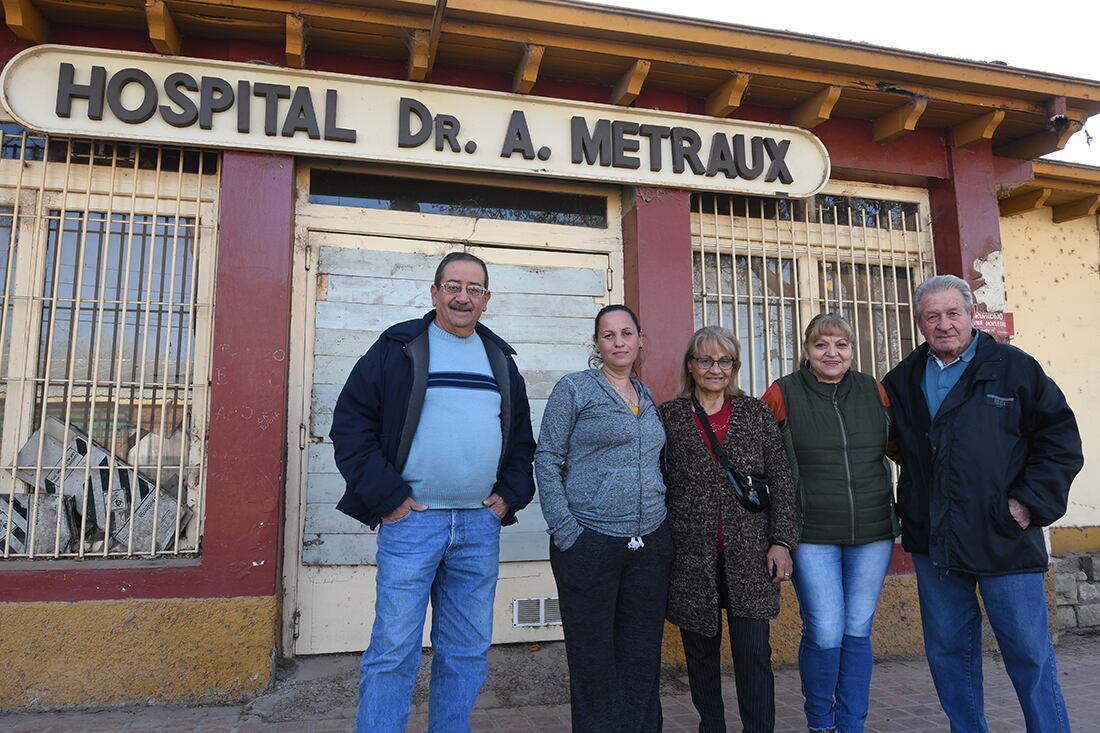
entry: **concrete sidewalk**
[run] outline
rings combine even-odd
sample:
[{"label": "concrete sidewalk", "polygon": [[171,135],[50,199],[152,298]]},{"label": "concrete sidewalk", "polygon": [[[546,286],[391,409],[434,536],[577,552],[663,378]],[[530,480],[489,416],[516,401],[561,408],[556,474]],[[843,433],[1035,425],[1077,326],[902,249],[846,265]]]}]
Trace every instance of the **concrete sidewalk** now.
[{"label": "concrete sidewalk", "polygon": [[[273,688],[249,704],[233,706],[157,706],[95,711],[0,714],[0,730],[9,733],[265,733],[340,733],[354,731],[357,658],[347,654],[298,660],[283,667]],[[570,731],[562,644],[547,644],[534,651],[525,646],[494,648],[491,675],[472,719],[472,731],[540,732],[547,733]],[[867,730],[877,733],[939,733],[947,730],[924,659],[883,661],[876,665]],[[1100,635],[1062,635],[1057,651],[1062,684],[1075,733],[1100,733]],[[986,654],[986,710],[992,733],[1024,732],[1022,716],[1000,658],[994,654]],[[668,669],[662,684],[665,732],[696,731],[698,722],[682,674]],[[777,733],[795,733],[805,730],[797,668],[785,667],[776,671]],[[422,731],[426,728],[425,668],[423,664],[408,731]],[[723,684],[730,732],[739,731],[732,677]]]}]

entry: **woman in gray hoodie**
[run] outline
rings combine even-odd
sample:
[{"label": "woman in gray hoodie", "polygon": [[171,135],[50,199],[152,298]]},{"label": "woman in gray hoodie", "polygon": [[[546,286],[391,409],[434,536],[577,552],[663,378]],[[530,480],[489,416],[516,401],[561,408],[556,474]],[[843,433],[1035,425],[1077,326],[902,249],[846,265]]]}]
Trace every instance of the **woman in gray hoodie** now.
[{"label": "woman in gray hoodie", "polygon": [[659,691],[661,645],[672,549],[671,535],[665,519],[665,491],[659,460],[666,436],[650,390],[632,375],[642,342],[636,315],[623,305],[603,307],[595,319],[593,368],[564,376],[553,389],[545,408],[535,462],[541,505],[551,535],[550,560],[557,585],[570,675],[572,726],[575,733],[620,731],[642,733],[661,730]]}]

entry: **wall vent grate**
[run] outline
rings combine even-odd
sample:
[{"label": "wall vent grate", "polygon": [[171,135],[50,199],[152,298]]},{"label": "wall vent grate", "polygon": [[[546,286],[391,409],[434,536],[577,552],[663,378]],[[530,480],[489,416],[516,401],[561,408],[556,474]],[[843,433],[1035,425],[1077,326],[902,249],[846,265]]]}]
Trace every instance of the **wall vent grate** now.
[{"label": "wall vent grate", "polygon": [[533,598],[514,598],[512,602],[513,620],[513,627],[541,627],[561,624],[559,601],[557,597],[535,597]]}]

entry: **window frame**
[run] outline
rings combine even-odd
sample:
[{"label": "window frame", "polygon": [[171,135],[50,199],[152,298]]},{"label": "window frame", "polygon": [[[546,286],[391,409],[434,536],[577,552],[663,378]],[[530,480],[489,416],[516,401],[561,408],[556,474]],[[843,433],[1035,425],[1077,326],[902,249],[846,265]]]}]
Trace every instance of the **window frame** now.
[{"label": "window frame", "polygon": [[[218,153],[214,171],[186,172],[182,152],[177,170],[164,170],[165,153],[176,154],[170,146],[114,142],[109,165],[99,156],[78,157],[75,143],[100,143],[73,138],[64,160],[33,160],[18,156],[0,159],[0,208],[11,208],[12,231],[8,246],[10,269],[3,293],[3,324],[0,334],[10,346],[0,358],[0,378],[4,385],[2,423],[0,427],[0,496],[10,501],[13,494],[30,493],[38,504],[45,491],[15,478],[16,455],[34,432],[45,424],[48,409],[35,421],[36,393],[41,390],[44,407],[51,389],[65,385],[66,419],[72,411],[75,356],[66,355],[67,379],[52,377],[49,360],[44,374],[38,375],[44,309],[48,303],[56,315],[59,302],[78,316],[95,303],[96,336],[88,346],[91,362],[100,364],[104,329],[104,292],[89,300],[76,286],[80,276],[74,276],[72,297],[59,297],[55,280],[48,297],[45,277],[55,263],[54,279],[62,269],[59,252],[53,264],[46,262],[52,224],[59,251],[73,216],[79,221],[78,270],[87,269],[85,245],[95,235],[102,253],[118,254],[115,245],[127,247],[127,269],[140,224],[139,217],[149,217],[147,238],[152,251],[165,246],[175,254],[180,246],[191,246],[189,296],[156,308],[168,313],[168,326],[144,324],[139,349],[171,338],[175,324],[188,319],[187,357],[177,354],[185,370],[178,384],[165,372],[162,379],[138,384],[139,410],[157,410],[171,402],[182,402],[187,430],[181,437],[180,476],[195,476],[185,491],[193,515],[187,527],[174,530],[174,541],[161,548],[137,546],[132,532],[113,550],[110,543],[75,542],[67,553],[57,546],[61,534],[55,534],[53,552],[40,552],[40,541],[28,542],[27,552],[15,553],[5,540],[0,559],[71,558],[125,558],[199,555],[203,534],[210,393],[221,159]],[[84,389],[95,404],[98,390],[113,386],[116,394],[122,394],[119,364],[124,363],[121,350],[109,370],[111,378],[99,380],[100,369],[94,370]],[[128,145],[157,151],[155,171],[140,167],[142,155],[134,155],[131,167],[119,161],[119,148]],[[147,320],[158,302],[142,281],[140,298],[132,302]],[[122,296],[114,332],[120,343],[131,313],[126,307],[128,296]],[[111,257],[102,255],[95,276],[106,278]],[[102,216],[102,232],[89,234],[93,213]],[[67,338],[74,350],[80,330],[75,319]],[[161,467],[168,436],[161,435],[156,466]],[[156,402],[143,396],[148,389],[161,392]],[[0,521],[0,533],[7,541],[9,522]],[[26,130],[23,139],[40,138],[50,137]],[[122,220],[125,234],[114,233],[115,222]],[[172,232],[161,237],[163,216]],[[57,318],[55,314],[47,330],[52,337]],[[183,397],[169,399],[173,389],[183,391]],[[115,414],[112,433],[122,426]],[[160,490],[160,470],[152,484]],[[209,151],[198,151],[205,165]],[[85,462],[85,477],[93,469]]]}]

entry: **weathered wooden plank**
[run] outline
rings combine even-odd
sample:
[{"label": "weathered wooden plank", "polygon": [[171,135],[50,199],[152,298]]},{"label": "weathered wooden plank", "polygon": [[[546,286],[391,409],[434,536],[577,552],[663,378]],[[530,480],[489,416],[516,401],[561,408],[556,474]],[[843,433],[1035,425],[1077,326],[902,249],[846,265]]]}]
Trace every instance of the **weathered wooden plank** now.
[{"label": "weathered wooden plank", "polygon": [[315,411],[311,414],[310,425],[310,431],[313,436],[320,438],[325,442],[330,442],[328,435],[331,429],[333,414],[331,411]]},{"label": "weathered wooden plank", "polygon": [[337,474],[339,473],[335,463],[333,449],[331,443],[310,443],[309,448],[309,474]]},{"label": "weathered wooden plank", "polygon": [[487,313],[503,313],[515,316],[540,317],[550,314],[561,317],[574,317],[584,319],[592,319],[602,306],[597,299],[603,295],[591,295],[535,294],[502,292],[493,294]]},{"label": "weathered wooden plank", "polygon": [[[591,338],[591,316],[576,318],[549,316],[537,318],[487,312],[482,318],[482,322],[510,343],[529,343],[536,340],[540,343],[584,344]],[[341,330],[380,331],[394,323],[422,316],[423,310],[398,306],[374,305],[340,302],[318,302],[316,309],[316,323],[318,328]]]},{"label": "weathered wooden plank", "polygon": [[310,501],[305,507],[304,533],[324,535],[329,534],[364,534],[368,532],[369,528],[356,520],[338,511],[334,503]]},{"label": "weathered wooden plank", "polygon": [[501,539],[500,552],[500,558],[501,562],[549,560],[549,536],[543,531],[523,530],[503,535]]},{"label": "weathered wooden plank", "polygon": [[440,258],[432,249],[438,247],[433,243],[425,243],[425,252],[404,252],[371,250],[329,246],[321,246],[318,255],[318,272],[332,274],[345,274],[366,277],[390,278],[423,282],[424,293],[434,279],[434,274]]},{"label": "weathered wooden plank", "polygon": [[547,316],[539,318],[487,312],[482,317],[481,321],[499,335],[519,351],[519,345],[532,343],[577,345],[591,342],[592,321],[591,315],[583,318],[569,318],[554,316]]},{"label": "weathered wooden plank", "polygon": [[395,323],[420,317],[431,307],[419,307],[359,304],[340,302],[319,301],[316,305],[315,314],[315,327],[319,329],[336,329],[381,332]]},{"label": "weathered wooden plank", "polygon": [[360,357],[356,356],[329,356],[317,355],[314,361],[313,379],[315,387],[314,396],[317,396],[316,388],[320,385],[343,385]]},{"label": "weathered wooden plank", "polygon": [[335,405],[337,399],[343,387],[344,380],[339,380],[338,382],[329,384],[323,383],[314,384],[312,396],[312,410],[331,411]]},{"label": "weathered wooden plank", "polygon": [[[326,278],[323,300],[330,302],[342,302],[366,304],[413,307],[425,312],[431,308],[430,291],[419,282],[377,278],[358,277],[343,275],[331,275]],[[494,290],[489,311],[518,315],[540,316],[550,313],[558,316],[593,317],[600,307],[596,299],[602,297],[604,293],[573,295],[554,293],[522,293]]]},{"label": "weathered wooden plank", "polygon": [[516,349],[516,362],[522,373],[529,369],[557,370],[568,371],[577,371],[587,368],[588,360],[591,350],[591,321],[587,334],[588,342],[561,344],[527,343]]},{"label": "weathered wooden plank", "polygon": [[[587,319],[583,335],[580,328],[577,329],[576,343],[555,344],[518,342],[516,361],[522,372],[526,367],[575,371],[587,368],[590,349],[592,322]],[[315,347],[315,357],[349,357],[360,358],[377,339],[380,332],[332,329],[320,329],[316,332]],[[533,332],[529,338],[534,339],[539,335]]]},{"label": "weathered wooden plank", "polygon": [[317,328],[315,332],[314,351],[315,355],[340,356],[361,356],[373,345],[380,335],[382,331],[345,330],[341,329]]},{"label": "weathered wooden plank", "polygon": [[489,263],[490,289],[495,293],[515,293],[567,295],[605,297],[607,293],[605,269],[597,269],[565,267],[504,265]]},{"label": "weathered wooden plank", "polygon": [[[427,253],[384,251],[324,246],[319,251],[318,271],[331,275],[347,275],[368,278],[398,279],[424,283],[421,292],[426,292],[433,281],[440,257],[436,252]],[[508,265],[489,262],[490,288],[495,292],[582,295],[601,297],[606,295],[606,271],[601,268]],[[430,243],[425,248],[437,246]]]},{"label": "weathered wooden plank", "polygon": [[377,543],[377,533],[371,532],[366,534],[307,534],[303,535],[302,562],[306,565],[356,565],[376,563]]},{"label": "weathered wooden plank", "polygon": [[414,306],[426,311],[431,308],[430,289],[430,281],[420,281],[332,274],[326,277],[325,300],[332,302],[346,302],[408,306]]},{"label": "weathered wooden plank", "polygon": [[345,488],[345,483],[341,475],[330,473],[312,473],[308,475],[307,503],[324,503],[335,504],[343,495]]},{"label": "weathered wooden plank", "polygon": [[522,372],[526,385],[529,400],[541,399],[545,400],[561,377],[569,372],[561,370],[527,370]]},{"label": "weathered wooden plank", "polygon": [[319,440],[323,443],[331,443],[329,436],[331,428],[333,416],[331,409],[312,411],[310,421],[310,432],[313,439]]},{"label": "weathered wooden plank", "polygon": [[532,422],[533,433],[536,440],[538,439],[546,403],[546,399],[529,399]]}]

